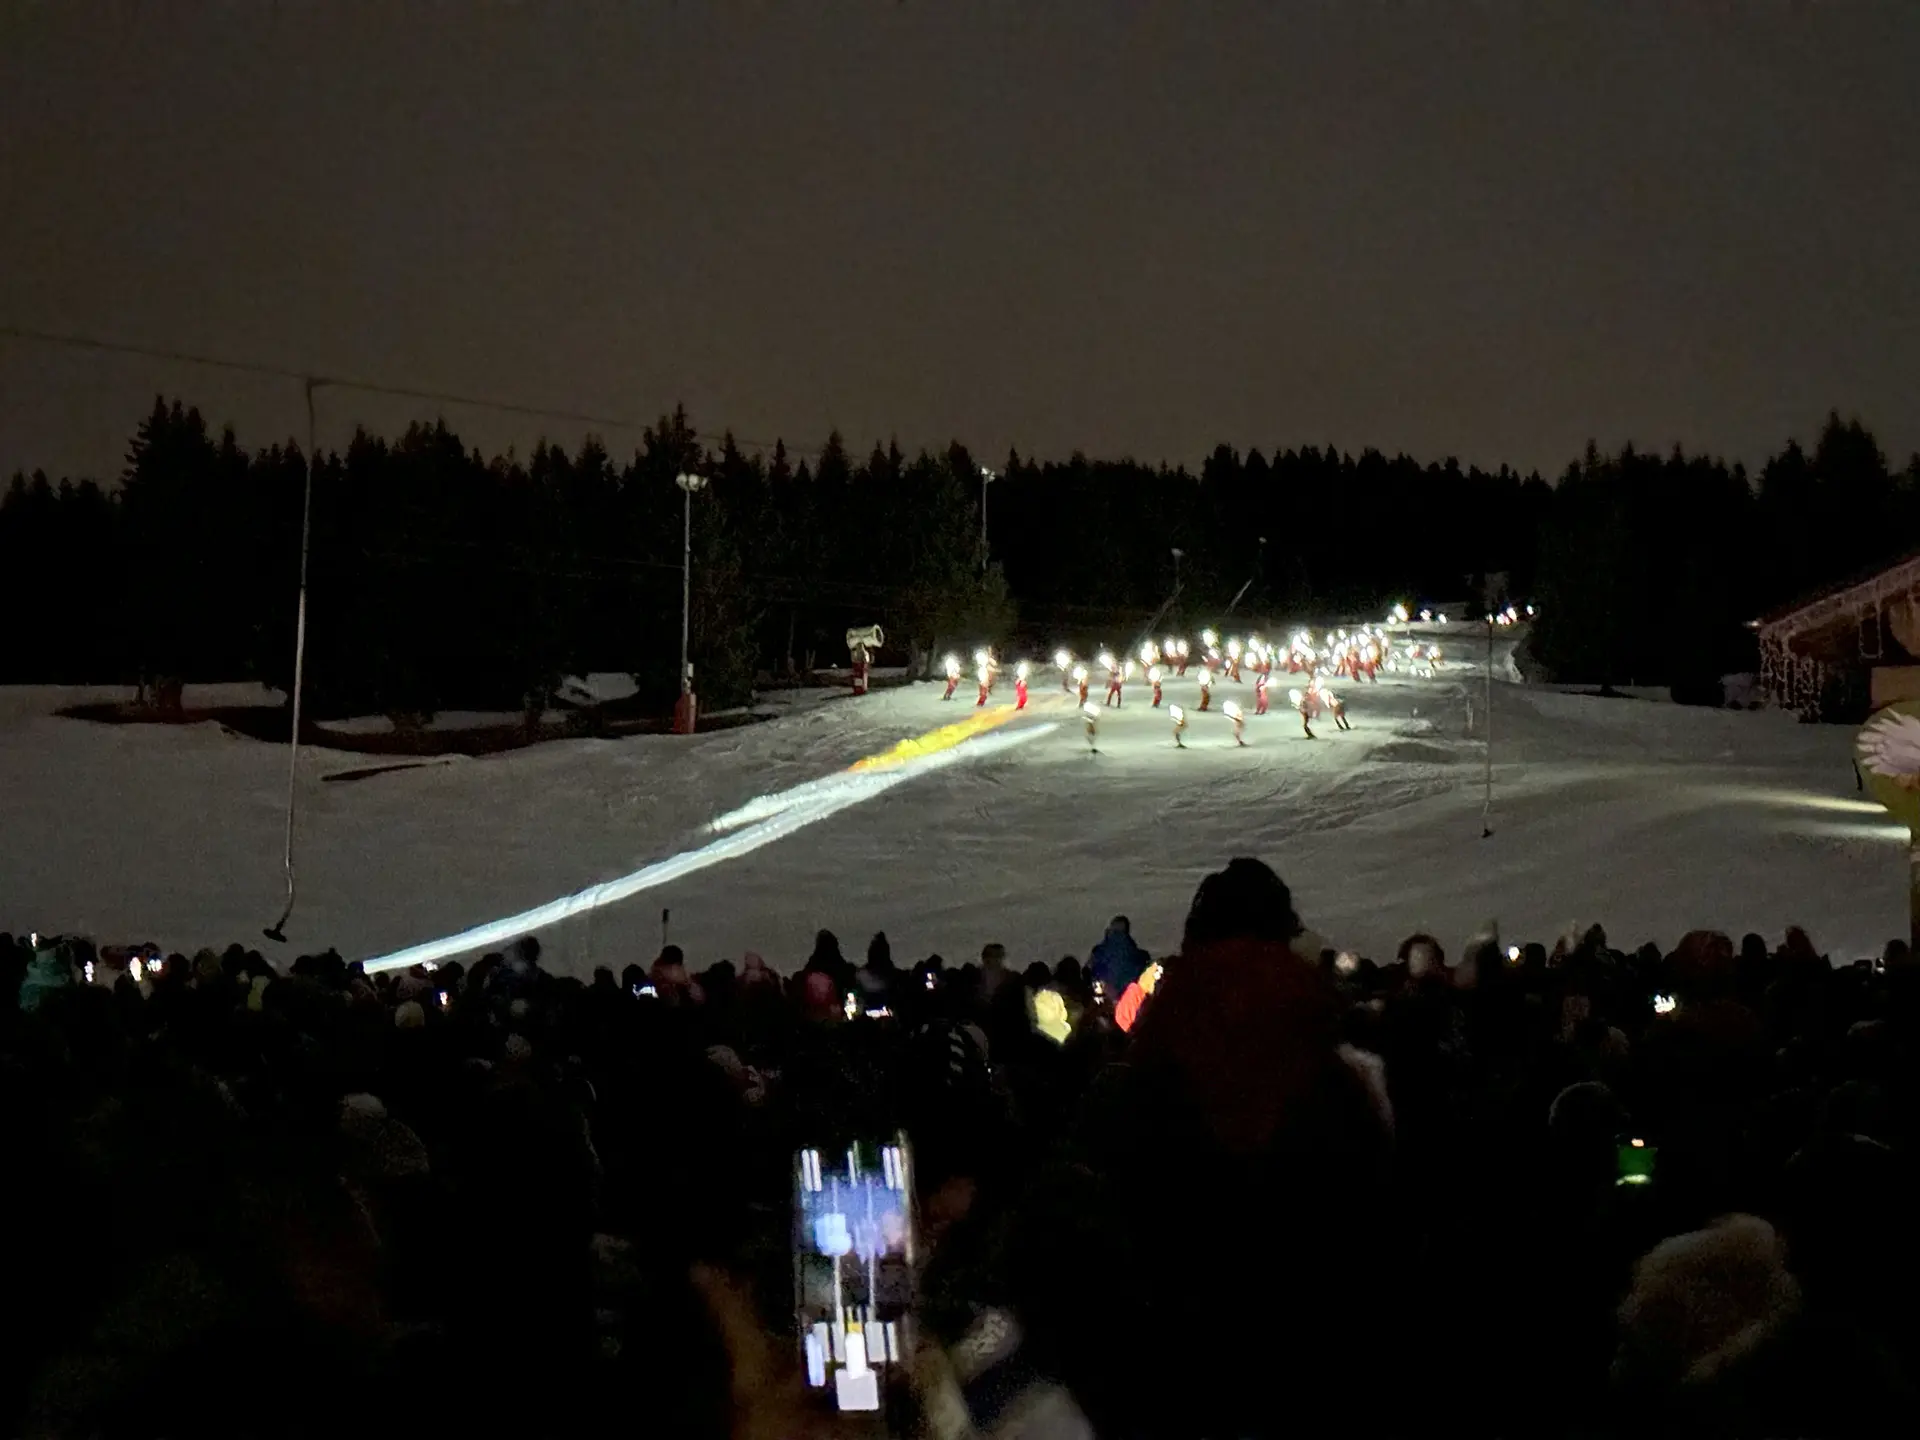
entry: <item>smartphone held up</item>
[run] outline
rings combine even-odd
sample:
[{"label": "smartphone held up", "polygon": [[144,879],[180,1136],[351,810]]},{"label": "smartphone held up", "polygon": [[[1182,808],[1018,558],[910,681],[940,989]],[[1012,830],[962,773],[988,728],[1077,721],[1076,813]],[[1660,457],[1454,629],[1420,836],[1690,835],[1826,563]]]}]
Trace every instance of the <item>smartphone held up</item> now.
[{"label": "smartphone held up", "polygon": [[910,1151],[904,1134],[877,1141],[857,1141],[843,1148],[803,1148],[795,1156],[794,1253],[797,1323],[806,1386],[839,1413],[879,1412],[906,1403],[909,1391],[916,1240]]},{"label": "smartphone held up", "polygon": [[1616,1186],[1643,1186],[1653,1183],[1658,1149],[1641,1136],[1621,1137],[1617,1147]]}]

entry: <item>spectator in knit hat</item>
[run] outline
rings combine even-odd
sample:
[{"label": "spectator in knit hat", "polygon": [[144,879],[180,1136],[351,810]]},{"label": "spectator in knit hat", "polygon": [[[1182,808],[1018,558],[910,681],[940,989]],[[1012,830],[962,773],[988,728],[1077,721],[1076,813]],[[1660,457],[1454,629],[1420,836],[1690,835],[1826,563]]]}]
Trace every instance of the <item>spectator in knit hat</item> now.
[{"label": "spectator in knit hat", "polygon": [[[1327,980],[1289,948],[1300,927],[1287,887],[1264,863],[1242,858],[1202,881],[1189,912],[1182,943],[1139,1021],[1129,1061],[1099,1083],[1068,1168],[1058,1171],[1021,1211],[1015,1270],[1031,1334],[1082,1402],[1099,1433],[1257,1436],[1291,1432],[1364,1384],[1371,1365],[1357,1344],[1384,1292],[1366,1254],[1328,1243],[1336,1234],[1369,1234],[1383,1222],[1389,1131],[1365,1075],[1340,1055],[1339,1006]],[[1257,1295],[1258,1325],[1231,1323]],[[1140,1365],[1136,1345],[1151,1335],[1153,1363]]]}]

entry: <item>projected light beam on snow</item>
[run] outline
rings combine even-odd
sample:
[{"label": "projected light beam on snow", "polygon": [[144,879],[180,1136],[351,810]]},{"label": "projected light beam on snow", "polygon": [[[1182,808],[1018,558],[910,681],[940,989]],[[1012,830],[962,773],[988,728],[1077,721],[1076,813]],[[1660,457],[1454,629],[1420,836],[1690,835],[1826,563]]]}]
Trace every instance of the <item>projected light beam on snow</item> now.
[{"label": "projected light beam on snow", "polygon": [[850,778],[880,772],[892,773],[925,762],[935,755],[954,750],[1014,717],[1015,709],[1004,706],[977,712],[963,720],[898,743],[886,751],[855,762],[846,773],[827,776],[772,795],[763,795],[713,820],[708,829],[717,834],[772,817],[842,791]]},{"label": "projected light beam on snow", "polygon": [[[763,797],[713,824],[715,832],[729,828],[723,820],[746,825],[705,845],[657,861],[618,879],[607,881],[522,912],[363,962],[367,973],[408,968],[505,943],[749,853],[914,778],[949,766],[1009,750],[1058,728],[1053,722],[1002,733],[978,735],[884,768],[860,768],[807,783],[776,796]],[[762,818],[736,821],[743,812],[753,812]]]}]

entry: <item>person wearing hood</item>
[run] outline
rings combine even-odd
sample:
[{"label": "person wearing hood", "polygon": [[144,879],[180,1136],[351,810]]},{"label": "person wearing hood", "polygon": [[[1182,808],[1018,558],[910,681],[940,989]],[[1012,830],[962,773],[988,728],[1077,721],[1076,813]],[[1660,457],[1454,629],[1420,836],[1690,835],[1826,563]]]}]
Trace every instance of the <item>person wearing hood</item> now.
[{"label": "person wearing hood", "polygon": [[1105,995],[1116,1001],[1146,971],[1151,958],[1131,936],[1129,917],[1117,914],[1110,921],[1104,936],[1091,952],[1089,970],[1091,979],[1102,987]]},{"label": "person wearing hood", "polygon": [[890,944],[884,932],[878,932],[872,937],[867,950],[866,963],[856,973],[857,986],[865,1009],[890,1005],[899,973],[892,960]]},{"label": "person wearing hood", "polygon": [[18,1006],[24,1013],[38,1010],[48,993],[73,983],[73,967],[64,945],[59,942],[43,941],[32,952],[18,990]]}]

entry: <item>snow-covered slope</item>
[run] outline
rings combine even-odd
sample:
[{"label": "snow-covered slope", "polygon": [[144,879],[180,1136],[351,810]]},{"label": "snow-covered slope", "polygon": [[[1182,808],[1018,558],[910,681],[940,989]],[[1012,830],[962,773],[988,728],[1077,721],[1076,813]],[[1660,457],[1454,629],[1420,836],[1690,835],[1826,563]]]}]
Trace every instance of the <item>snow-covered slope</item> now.
[{"label": "snow-covered slope", "polygon": [[[1090,755],[1074,705],[1041,673],[1030,713],[1008,723],[1065,722],[1034,742],[907,781],[751,852],[556,927],[544,937],[555,965],[572,970],[650,958],[660,942],[660,907],[673,907],[673,936],[698,963],[754,948],[785,969],[803,960],[816,927],[833,928],[850,954],[884,928],[898,958],[965,957],[997,939],[1020,961],[1085,953],[1112,912],[1128,912],[1149,948],[1171,948],[1197,879],[1236,853],[1263,856],[1291,883],[1302,918],[1333,941],[1381,956],[1413,929],[1432,929],[1452,948],[1491,918],[1509,939],[1550,938],[1570,922],[1602,921],[1617,942],[1672,941],[1691,926],[1778,931],[1797,921],[1834,953],[1866,953],[1906,928],[1903,837],[1855,793],[1847,729],[1799,726],[1778,715],[1708,711],[1495,684],[1493,837],[1482,840],[1482,678],[1464,669],[1436,678],[1344,687],[1355,730],[1305,741],[1277,683],[1275,713],[1248,722],[1249,747],[1236,750],[1223,717],[1193,714],[1184,753],[1139,684],[1101,723],[1098,754]],[[690,739],[582,740],[326,783],[324,776],[366,767],[365,757],[309,751],[301,777],[300,892],[287,951],[335,946],[350,957],[373,957],[538,905],[711,841],[710,821],[753,798],[812,781],[966,713],[922,684],[800,710],[764,724]],[[0,692],[0,929],[68,931],[182,947],[258,939],[279,909],[286,750],[226,735],[217,727],[110,727],[52,717],[71,691]],[[1168,683],[1168,699],[1195,710],[1192,679]],[[1251,709],[1250,685],[1216,692]]]}]

